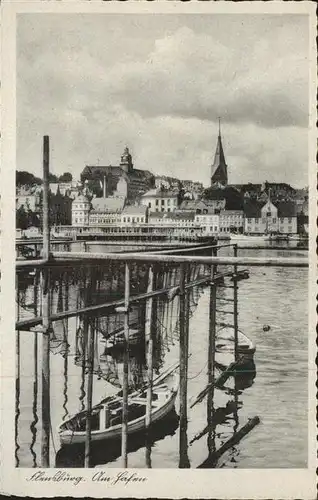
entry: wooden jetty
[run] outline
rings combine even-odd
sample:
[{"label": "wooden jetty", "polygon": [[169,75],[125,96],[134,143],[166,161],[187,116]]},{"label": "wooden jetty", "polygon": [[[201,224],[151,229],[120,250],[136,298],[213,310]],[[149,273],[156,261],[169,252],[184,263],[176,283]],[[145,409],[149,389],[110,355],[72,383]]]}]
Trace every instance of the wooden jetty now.
[{"label": "wooden jetty", "polygon": [[[173,248],[142,252],[114,253],[60,252],[52,251],[50,237],[48,195],[49,161],[49,138],[45,135],[43,142],[43,247],[41,259],[18,261],[16,265],[17,273],[23,270],[38,270],[41,275],[42,314],[24,319],[18,317],[16,322],[17,338],[17,377],[19,373],[19,356],[22,346],[20,333],[35,329],[42,337],[42,420],[41,467],[50,467],[50,434],[51,426],[50,403],[50,336],[53,322],[66,318],[82,317],[85,341],[88,346],[88,378],[86,408],[85,466],[90,467],[91,437],[91,419],[94,365],[93,351],[96,344],[96,317],[108,312],[124,314],[124,356],[123,365],[121,454],[123,467],[128,467],[128,386],[129,318],[132,304],[145,300],[147,322],[145,328],[148,341],[146,348],[147,358],[147,379],[146,428],[151,428],[151,407],[153,383],[153,336],[152,328],[154,311],[153,302],[160,297],[179,296],[179,361],[180,367],[179,410],[180,424],[179,457],[179,467],[189,467],[187,431],[189,404],[187,396],[188,382],[189,336],[189,291],[199,286],[207,285],[210,289],[209,310],[209,347],[207,355],[208,384],[198,396],[197,401],[224,383],[226,379],[233,371],[238,360],[238,282],[247,277],[249,268],[255,266],[308,267],[308,260],[303,258],[261,257],[249,257],[239,256],[237,244],[223,245],[233,247],[233,256],[219,256],[220,245],[204,245],[204,251],[210,254],[198,255],[203,247],[199,246],[185,249]],[[68,266],[74,269],[88,264],[92,266],[90,278],[86,292],[88,298],[85,305],[53,313],[52,308],[50,282],[53,273]],[[233,310],[226,310],[234,320],[230,325],[234,328],[235,340],[235,361],[219,378],[215,378],[215,347],[216,329],[218,325],[217,290],[222,286],[233,290],[233,297],[225,299],[233,306]],[[106,266],[110,263],[119,263],[124,267],[124,293],[119,299],[101,303],[94,302],[93,297],[98,296],[100,291],[97,287],[96,266]],[[146,266],[148,285],[145,292],[132,294],[130,287],[130,279],[137,265]],[[259,422],[258,417],[254,417],[251,421],[233,436],[234,437],[208,460],[213,463],[227,449],[235,444]],[[175,272],[175,281],[169,284],[164,282],[159,288],[156,282],[163,265],[172,265]],[[203,267],[209,271],[202,276],[191,274],[191,266]],[[222,270],[219,266],[231,266],[231,269]],[[149,455],[145,460],[150,464]]]}]

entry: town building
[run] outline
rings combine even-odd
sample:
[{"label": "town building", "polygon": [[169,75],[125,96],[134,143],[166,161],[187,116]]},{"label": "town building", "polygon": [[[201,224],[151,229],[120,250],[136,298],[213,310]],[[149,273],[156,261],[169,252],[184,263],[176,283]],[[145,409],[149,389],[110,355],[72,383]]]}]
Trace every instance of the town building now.
[{"label": "town building", "polygon": [[59,192],[62,196],[67,196],[71,198],[71,199],[75,199],[78,195],[80,192],[82,188],[81,182],[77,181],[72,181],[68,182],[50,182],[49,186],[49,190],[55,195]]},{"label": "town building", "polygon": [[222,210],[219,215],[219,233],[237,233],[242,234],[244,230],[244,214],[243,210]]},{"label": "town building", "polygon": [[81,175],[81,180],[83,184],[85,183],[92,192],[97,196],[101,196],[103,193],[103,185],[106,184],[107,188],[107,192],[103,195],[109,197],[114,194],[114,191],[118,190],[118,183],[120,179],[125,179],[127,186],[127,200],[130,202],[137,200],[140,196],[154,186],[154,175],[150,172],[146,170],[141,170],[134,168],[131,155],[127,146],[121,156],[120,164],[117,166],[93,166],[87,165],[84,169]]},{"label": "town building", "polygon": [[219,121],[219,132],[218,136],[216,149],[213,163],[211,166],[211,186],[218,185],[227,186],[228,182],[227,164],[226,164],[224,152],[222,143],[220,125]]},{"label": "town building", "polygon": [[89,214],[88,222],[90,226],[98,226],[114,224],[119,224],[121,220],[121,213],[124,207],[125,202],[125,198],[121,197],[110,197],[106,198],[103,197],[99,198],[93,198],[91,201],[91,208]]},{"label": "town building", "polygon": [[280,202],[276,205],[273,204],[271,200],[269,200],[264,204],[262,204],[256,200],[249,199],[245,201],[244,208],[244,214],[245,218],[244,225],[244,232],[247,234],[275,234],[279,233],[286,234],[297,234],[297,215],[295,202]]},{"label": "town building", "polygon": [[178,205],[178,193],[175,191],[166,190],[162,189],[154,189],[150,190],[141,196],[140,200],[141,204],[146,206],[149,208],[149,212],[172,212],[177,209]]},{"label": "town building", "polygon": [[89,216],[91,208],[91,204],[86,195],[80,194],[73,200],[72,207],[72,225],[78,227],[85,226],[89,225]]},{"label": "town building", "polygon": [[148,214],[148,209],[147,207],[143,205],[137,206],[132,205],[130,206],[126,206],[122,212],[121,215],[121,224],[123,225],[140,224],[144,224],[148,222],[147,216]]},{"label": "town building", "polygon": [[18,194],[16,197],[16,210],[17,210],[22,207],[23,207],[25,211],[31,210],[31,211],[35,212],[38,210],[39,206],[40,198],[39,194],[34,194],[28,193],[30,194]]},{"label": "town building", "polygon": [[183,211],[192,211],[197,214],[205,214],[210,213],[212,214],[221,210],[225,208],[225,198],[221,195],[219,191],[213,199],[189,200],[183,200],[180,205],[179,209]]},{"label": "town building", "polygon": [[217,235],[219,232],[219,224],[220,216],[219,214],[211,213],[208,213],[204,214],[196,214],[195,217],[195,222],[199,225],[202,230],[202,234],[207,235]]}]

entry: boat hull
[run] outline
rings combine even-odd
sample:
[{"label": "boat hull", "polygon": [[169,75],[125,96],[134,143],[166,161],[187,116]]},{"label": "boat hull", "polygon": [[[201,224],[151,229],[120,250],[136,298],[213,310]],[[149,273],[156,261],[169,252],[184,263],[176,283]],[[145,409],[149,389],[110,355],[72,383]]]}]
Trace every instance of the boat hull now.
[{"label": "boat hull", "polygon": [[[91,441],[113,440],[121,437],[122,431],[122,425],[120,424],[104,430],[91,431]],[[75,432],[67,430],[60,432],[60,441],[62,445],[79,444],[85,443],[86,431],[77,431]],[[177,392],[175,389],[172,395],[166,403],[152,412],[151,417],[152,422],[156,422],[164,417],[174,408]],[[139,432],[145,429],[145,415],[133,421],[128,423],[128,434],[131,434]]]}]

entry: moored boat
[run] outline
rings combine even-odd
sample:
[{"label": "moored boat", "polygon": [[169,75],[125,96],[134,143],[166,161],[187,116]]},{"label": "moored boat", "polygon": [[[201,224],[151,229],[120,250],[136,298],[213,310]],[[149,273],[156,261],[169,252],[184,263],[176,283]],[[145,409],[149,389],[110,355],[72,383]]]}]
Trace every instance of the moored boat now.
[{"label": "moored boat", "polygon": [[[229,366],[234,360],[235,345],[234,344],[234,328],[227,327],[220,329],[216,336],[215,347],[215,360],[216,364],[225,367]],[[244,334],[240,331],[238,331],[238,357],[239,355],[238,365],[242,366],[253,361],[254,355],[256,348],[252,341]]]},{"label": "moored boat", "polygon": [[[106,398],[92,408],[91,417],[91,440],[95,441],[120,438],[122,431],[122,394],[121,393]],[[151,421],[155,422],[163,418],[170,413],[174,406],[178,390],[178,385],[176,382],[170,388],[165,381],[179,365],[177,365],[160,376],[155,380],[152,393]],[[140,390],[132,392],[128,397],[128,434],[136,433],[145,429],[146,404],[147,400],[147,390],[144,388]],[[58,428],[60,439],[62,445],[85,443],[87,411],[84,410],[71,417],[61,423]]]}]

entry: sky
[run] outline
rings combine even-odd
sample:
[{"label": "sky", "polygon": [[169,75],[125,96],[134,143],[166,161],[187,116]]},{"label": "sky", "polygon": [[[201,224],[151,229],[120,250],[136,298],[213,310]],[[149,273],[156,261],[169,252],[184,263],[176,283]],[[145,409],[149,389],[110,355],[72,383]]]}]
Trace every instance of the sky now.
[{"label": "sky", "polygon": [[136,168],[147,169],[158,175],[168,175],[202,182],[207,186],[210,182],[210,166],[213,161],[218,132],[218,117],[221,117],[222,138],[230,183],[286,182],[296,187],[308,185],[308,17],[304,15],[178,14],[43,14],[19,14],[17,33],[17,168],[41,175],[43,135],[50,135],[52,173],[59,175],[68,170],[77,179],[86,164],[118,165],[125,146],[129,147]]}]

